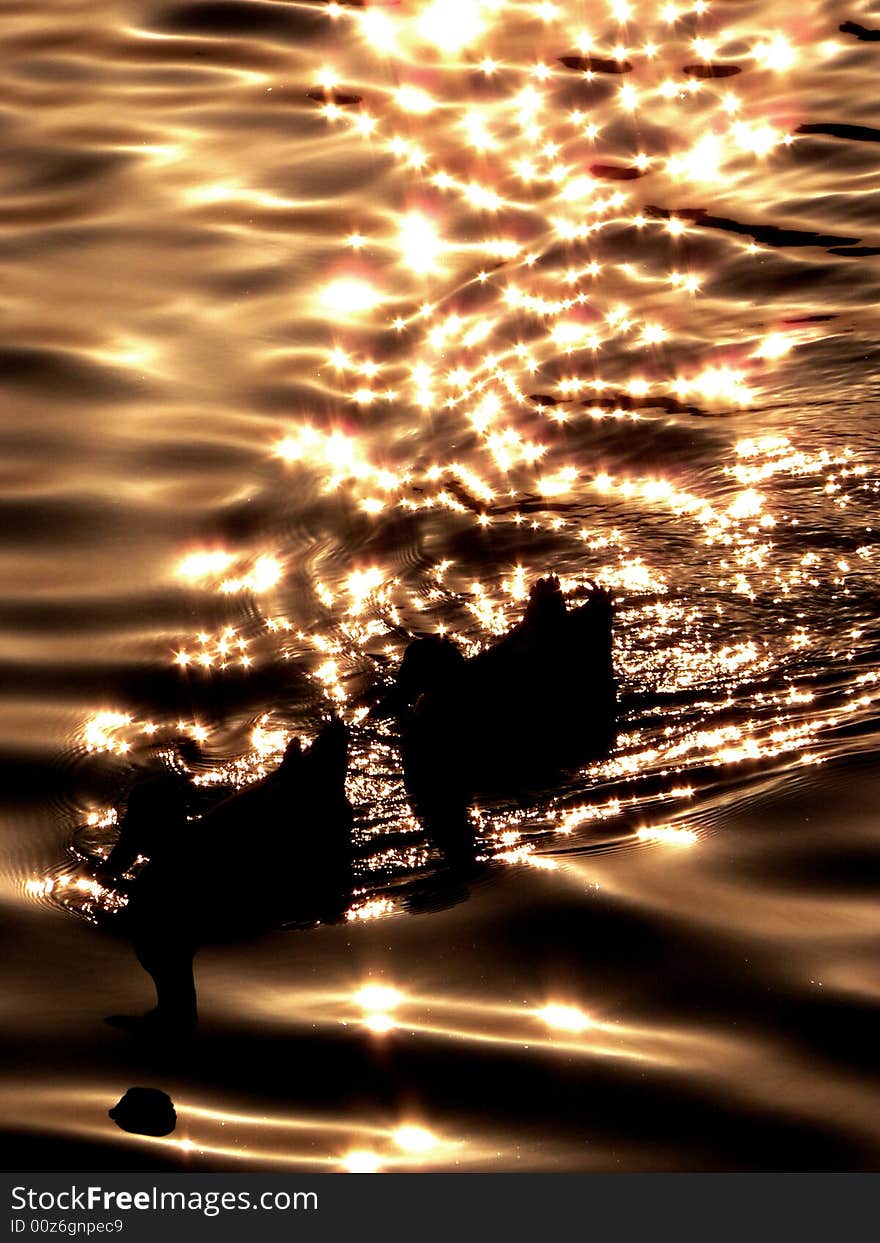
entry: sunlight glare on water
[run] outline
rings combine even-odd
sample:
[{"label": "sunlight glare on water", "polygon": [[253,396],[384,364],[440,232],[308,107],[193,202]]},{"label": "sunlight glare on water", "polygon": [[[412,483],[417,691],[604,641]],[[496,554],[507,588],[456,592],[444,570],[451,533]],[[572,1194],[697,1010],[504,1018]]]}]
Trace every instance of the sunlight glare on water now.
[{"label": "sunlight glare on water", "polygon": [[[119,795],[136,764],[181,742],[198,751],[194,782],[206,796],[246,786],[272,772],[293,737],[312,738],[331,708],[353,726],[348,792],[356,812],[356,894],[341,925],[271,938],[204,969],[216,984],[213,1021],[233,1028],[254,1014],[368,1091],[375,1127],[334,1094],[287,1102],[307,1130],[322,1110],[340,1123],[330,1142],[285,1153],[269,1068],[193,1086],[204,1168],[249,1161],[364,1171],[416,1168],[770,1168],[790,1142],[820,1169],[876,1161],[877,1130],[860,1099],[861,1054],[834,1035],[877,1003],[880,982],[863,961],[876,921],[862,891],[879,858],[846,773],[875,742],[880,673],[877,651],[878,354],[877,19],[864,4],[517,0],[423,0],[410,4],[78,0],[13,6],[5,20],[0,121],[8,161],[0,183],[4,468],[2,748],[12,803],[2,896],[53,965],[55,1011],[24,968],[15,975],[10,1066],[44,1044],[54,1069],[33,1097],[39,1133],[110,1141],[94,1104],[117,1078],[66,1048],[56,1013],[97,1025],[78,973],[95,953],[107,1006],[118,1006],[130,980],[95,927],[125,902],[82,866],[114,841]],[[445,633],[474,655],[521,618],[532,581],[551,571],[574,604],[597,582],[612,592],[622,721],[614,750],[526,804],[487,798],[476,809],[480,860],[498,867],[470,893],[431,888],[439,860],[407,803],[394,728],[366,715],[412,635]],[[569,1121],[545,1109],[540,1067],[556,1057],[562,1074],[606,1076],[589,1105],[574,1087]],[[633,1074],[646,1075],[670,1115],[685,1110],[675,1138],[641,1116]],[[375,1066],[414,1049],[400,1103]],[[720,1101],[731,1110],[726,1138],[698,1139]],[[11,1092],[2,1125],[20,1128],[27,1106]],[[228,1138],[247,1119],[250,1156]],[[515,1056],[522,1097],[504,1077]]]}]

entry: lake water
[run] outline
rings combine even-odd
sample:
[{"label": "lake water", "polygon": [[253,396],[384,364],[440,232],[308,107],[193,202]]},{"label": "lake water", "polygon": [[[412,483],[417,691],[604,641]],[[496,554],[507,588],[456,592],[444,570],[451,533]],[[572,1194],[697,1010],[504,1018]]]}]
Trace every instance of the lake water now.
[{"label": "lake water", "polygon": [[[878,74],[880,10],[829,3],[428,3],[354,7],[243,0],[29,2],[2,5],[0,248],[2,490],[0,533],[3,1011],[1,1121],[11,1165],[34,1168],[622,1170],[875,1169],[880,1151],[877,778],[878,604]],[[203,950],[197,961],[202,1028],[192,1051],[145,1050],[101,1019],[150,1005],[149,980],[98,914],[108,902],[82,857],[112,842],[114,806],[152,747],[184,737],[200,742],[199,782],[225,790],[269,772],[292,733],[311,739],[332,705],[354,723],[349,792],[357,811],[358,893],[343,923]],[[362,719],[360,699],[388,680],[409,634],[445,630],[474,652],[519,619],[531,580],[551,570],[574,599],[593,580],[612,589],[623,714],[615,752],[525,806],[486,801],[478,809],[484,876],[467,891],[446,885],[403,793],[394,731]],[[170,1091],[181,1121],[166,1140],[124,1135],[105,1112],[132,1083]]]}]

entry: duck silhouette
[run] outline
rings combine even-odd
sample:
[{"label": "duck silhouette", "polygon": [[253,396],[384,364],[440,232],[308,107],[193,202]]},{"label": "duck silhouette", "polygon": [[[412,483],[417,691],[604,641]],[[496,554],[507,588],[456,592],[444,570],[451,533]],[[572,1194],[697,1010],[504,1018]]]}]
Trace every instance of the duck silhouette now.
[{"label": "duck silhouette", "polygon": [[177,774],[158,774],[138,784],[131,792],[117,841],[100,872],[119,877],[142,855],[149,859],[131,885],[121,920],[139,961],[156,984],[157,1007],[144,1019],[170,1033],[191,1030],[198,1018],[192,958],[200,944],[252,935],[293,919],[304,923],[339,919],[347,906],[352,886],[351,808],[345,793],[348,729],[337,719],[327,724],[305,752],[297,738],[290,743],[278,768],[264,779],[222,801],[198,821],[188,820],[185,786]]},{"label": "duck silhouette", "polygon": [[469,660],[447,636],[416,638],[407,646],[395,683],[378,710],[398,716],[405,781],[413,808],[455,867],[473,857],[473,833],[468,809],[476,793],[521,797],[551,782],[561,772],[607,754],[614,741],[617,698],[612,655],[613,606],[608,591],[592,586],[583,604],[569,609],[556,575],[534,582],[523,620],[495,644]]}]

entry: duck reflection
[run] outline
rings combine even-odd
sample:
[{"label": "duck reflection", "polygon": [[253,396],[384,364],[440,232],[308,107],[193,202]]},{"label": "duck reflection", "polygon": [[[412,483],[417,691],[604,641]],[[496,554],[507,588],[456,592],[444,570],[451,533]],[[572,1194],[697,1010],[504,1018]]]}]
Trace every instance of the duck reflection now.
[{"label": "duck reflection", "polygon": [[112,1021],[127,1028],[158,1029],[169,1035],[191,1032],[198,1018],[192,960],[200,943],[232,938],[271,928],[293,918],[300,922],[333,921],[342,917],[350,899],[352,881],[351,810],[345,791],[349,731],[341,721],[328,722],[305,751],[297,738],[289,744],[279,767],[260,782],[222,801],[195,823],[188,818],[188,781],[182,773],[170,769],[150,775],[132,788],[117,842],[100,870],[109,877],[120,878],[144,855],[148,861],[132,882],[122,921],[140,963],[154,980],[157,1007],[141,1020],[118,1017]]},{"label": "duck reflection", "polygon": [[415,639],[407,647],[394,685],[375,711],[398,717],[405,782],[412,806],[455,870],[471,866],[476,850],[470,808],[477,793],[527,799],[530,793],[552,784],[562,772],[606,755],[614,743],[617,698],[612,655],[613,606],[608,591],[592,585],[583,604],[570,609],[555,575],[534,582],[523,620],[494,645],[468,660],[450,638],[438,635]]}]

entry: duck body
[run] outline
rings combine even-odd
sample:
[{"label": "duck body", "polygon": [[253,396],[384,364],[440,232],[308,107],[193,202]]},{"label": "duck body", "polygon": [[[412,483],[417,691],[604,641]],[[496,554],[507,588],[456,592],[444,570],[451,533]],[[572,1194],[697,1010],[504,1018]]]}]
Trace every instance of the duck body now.
[{"label": "duck body", "polygon": [[462,824],[462,811],[478,793],[519,796],[550,782],[557,773],[606,754],[615,735],[616,691],[612,658],[612,607],[608,593],[594,588],[582,606],[569,609],[555,576],[535,583],[523,621],[495,644],[469,660],[449,640],[440,636],[414,640],[405,653],[394,692],[400,726],[406,785],[416,812],[432,823]]},{"label": "duck body", "polygon": [[290,745],[279,768],[260,782],[225,799],[193,827],[184,856],[173,862],[191,882],[196,910],[206,930],[218,932],[241,925],[276,924],[290,920],[305,922],[338,915],[348,901],[351,885],[351,836],[353,813],[345,792],[348,729],[336,720],[326,725],[307,751],[301,751],[296,742]]},{"label": "duck body", "polygon": [[[339,721],[326,725],[309,749],[302,752],[297,739],[290,745],[278,770],[222,801],[200,820],[177,826],[153,852],[133,886],[129,906],[155,906],[160,891],[164,899],[186,909],[201,938],[236,932],[262,922],[272,925],[285,919],[309,919],[337,893],[340,901],[350,887],[352,810],[345,793],[348,731]],[[172,826],[179,807],[171,805]]]},{"label": "duck body", "polygon": [[218,804],[198,822],[188,822],[181,791],[168,781],[150,781],[140,794],[133,790],[117,843],[102,870],[119,875],[142,853],[150,858],[132,884],[121,919],[138,958],[156,984],[160,1013],[190,1026],[195,1020],[195,993],[191,962],[199,944],[253,935],[292,920],[304,923],[341,918],[350,897],[352,872],[351,832],[352,810],[345,793],[348,730],[337,720],[326,725],[307,752],[291,743],[279,770]]}]

